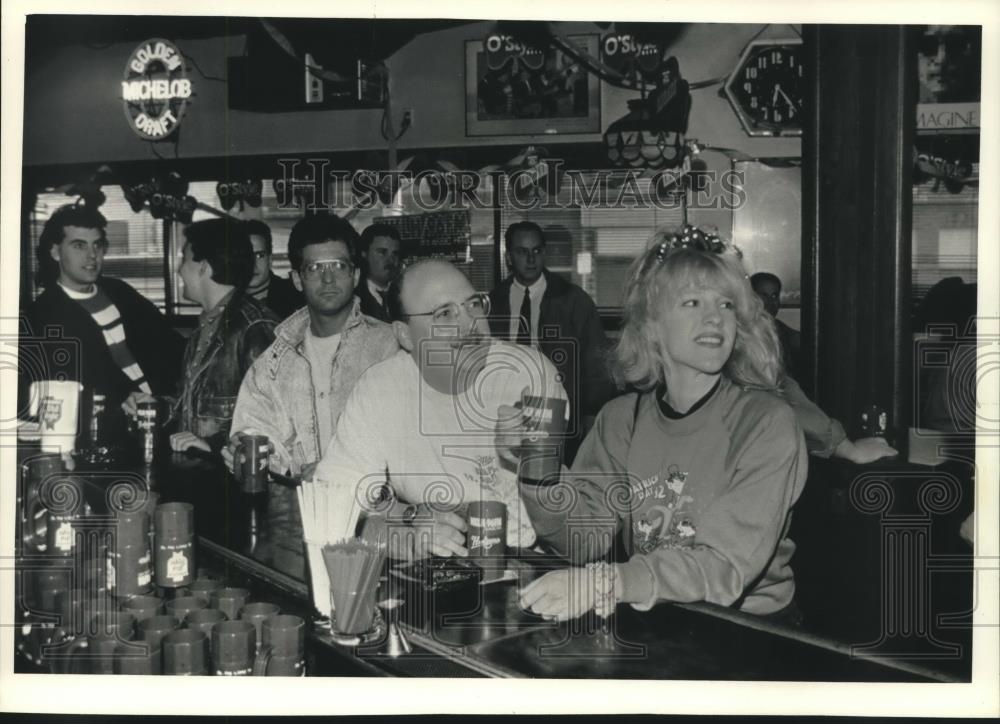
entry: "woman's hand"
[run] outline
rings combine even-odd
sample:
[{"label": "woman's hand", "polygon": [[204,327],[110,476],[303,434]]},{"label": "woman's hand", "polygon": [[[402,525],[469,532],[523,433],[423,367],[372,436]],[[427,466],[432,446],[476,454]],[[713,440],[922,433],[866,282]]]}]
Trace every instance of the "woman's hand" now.
[{"label": "woman's hand", "polygon": [[898,451],[891,447],[882,437],[870,437],[851,441],[846,439],[840,443],[834,452],[834,456],[846,459],[857,464],[867,464],[882,458],[898,455]]},{"label": "woman's hand", "polygon": [[537,579],[523,589],[520,595],[520,604],[523,609],[533,612],[545,618],[563,621],[579,617],[593,609],[595,604],[595,592],[593,582],[586,569],[580,568],[570,568],[550,572]]}]

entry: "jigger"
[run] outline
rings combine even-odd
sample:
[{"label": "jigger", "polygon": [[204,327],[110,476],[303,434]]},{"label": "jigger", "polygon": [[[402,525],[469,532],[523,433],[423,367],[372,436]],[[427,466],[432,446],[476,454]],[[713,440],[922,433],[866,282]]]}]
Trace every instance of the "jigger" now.
[{"label": "jigger", "polygon": [[399,627],[397,612],[399,607],[403,604],[403,600],[398,598],[388,598],[377,603],[378,607],[382,610],[386,625],[386,643],[382,654],[392,658],[396,658],[402,655],[411,653],[412,648]]}]

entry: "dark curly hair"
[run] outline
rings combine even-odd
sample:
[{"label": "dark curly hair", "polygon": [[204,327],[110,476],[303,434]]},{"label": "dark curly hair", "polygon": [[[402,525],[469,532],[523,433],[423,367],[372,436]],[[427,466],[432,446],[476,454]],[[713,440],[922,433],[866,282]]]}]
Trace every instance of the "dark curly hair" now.
[{"label": "dark curly hair", "polygon": [[290,233],[288,245],[288,256],[292,268],[297,271],[301,269],[303,258],[303,251],[306,246],[332,241],[340,241],[347,246],[350,260],[354,266],[358,265],[358,251],[361,241],[357,232],[348,221],[335,215],[313,215],[305,217],[296,223]]},{"label": "dark curly hair", "polygon": [[195,261],[207,260],[212,270],[211,279],[220,284],[233,286],[240,290],[245,290],[252,276],[254,268],[254,258],[251,241],[244,222],[228,217],[196,222],[188,226],[184,233]]},{"label": "dark curly hair", "polygon": [[267,254],[271,254],[273,249],[272,234],[270,227],[265,223],[257,219],[252,219],[244,221],[249,236],[261,236],[265,241]]},{"label": "dark curly hair", "polygon": [[42,286],[50,285],[59,279],[59,264],[52,258],[51,249],[64,240],[64,229],[68,226],[100,230],[102,239],[106,240],[107,219],[95,208],[77,204],[67,204],[56,210],[46,222],[40,235],[36,252],[38,264],[37,281]]}]

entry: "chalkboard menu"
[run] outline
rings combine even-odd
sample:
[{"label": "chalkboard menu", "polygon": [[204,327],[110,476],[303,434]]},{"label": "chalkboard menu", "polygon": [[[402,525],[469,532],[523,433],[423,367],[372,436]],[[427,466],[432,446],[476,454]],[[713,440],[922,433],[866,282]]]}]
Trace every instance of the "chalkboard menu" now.
[{"label": "chalkboard menu", "polygon": [[470,210],[448,211],[409,215],[380,217],[374,221],[397,228],[401,238],[403,256],[409,259],[424,258],[435,258],[444,259],[457,263],[465,263],[470,261],[470,246],[471,240]]}]

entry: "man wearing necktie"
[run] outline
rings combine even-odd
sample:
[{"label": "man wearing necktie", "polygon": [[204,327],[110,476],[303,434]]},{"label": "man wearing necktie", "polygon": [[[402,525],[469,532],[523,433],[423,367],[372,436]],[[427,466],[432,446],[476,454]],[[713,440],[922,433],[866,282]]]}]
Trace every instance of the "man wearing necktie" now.
[{"label": "man wearing necktie", "polygon": [[355,292],[361,301],[361,313],[385,322],[390,322],[385,293],[389,286],[398,276],[401,268],[400,257],[401,240],[396,228],[386,224],[373,224],[366,228],[361,236],[360,256],[363,262],[364,272]]},{"label": "man wearing necktie", "polygon": [[539,348],[559,371],[569,399],[572,418],[567,432],[572,434],[566,445],[566,464],[570,463],[575,451],[600,408],[615,394],[615,388],[604,363],[604,353],[609,346],[594,302],[584,290],[545,268],[546,239],[543,230],[533,222],[523,221],[510,225],[505,234],[506,260],[512,274],[492,291],[490,323],[493,336]]}]

